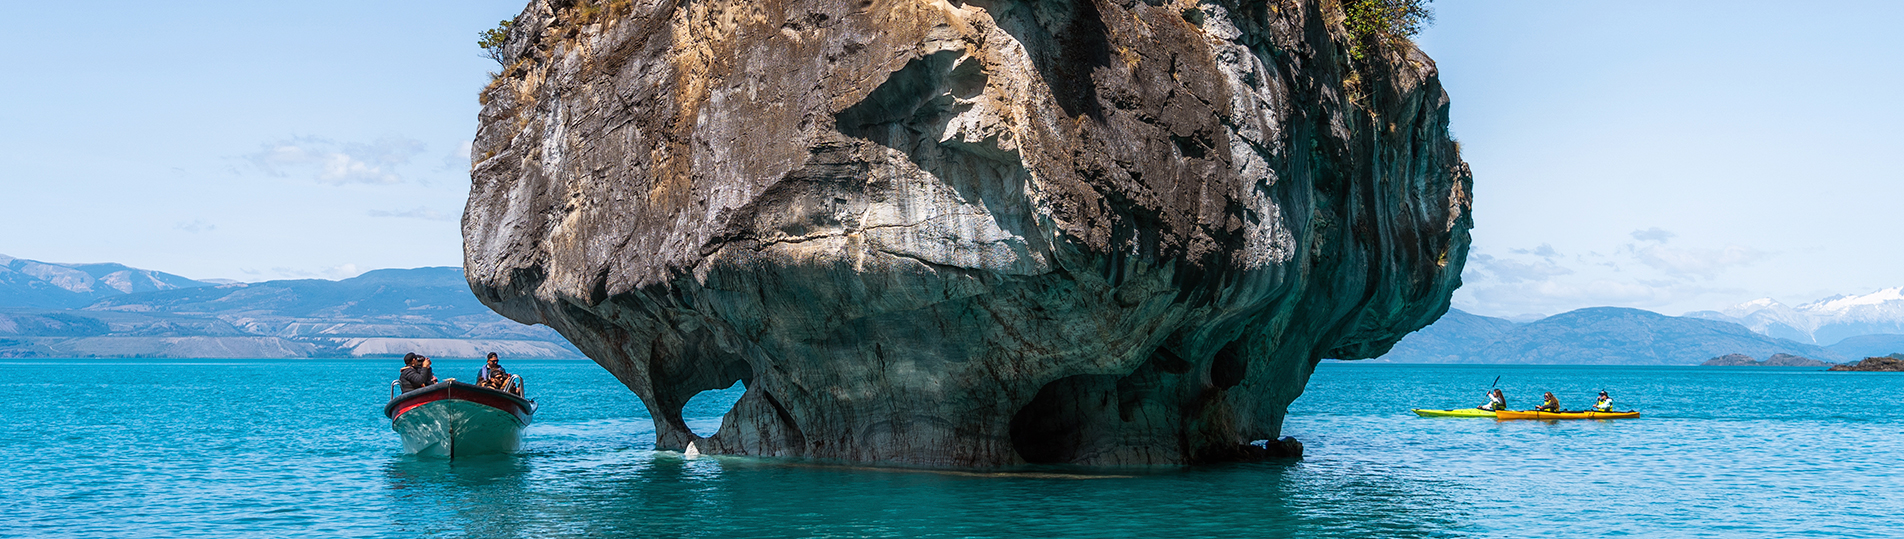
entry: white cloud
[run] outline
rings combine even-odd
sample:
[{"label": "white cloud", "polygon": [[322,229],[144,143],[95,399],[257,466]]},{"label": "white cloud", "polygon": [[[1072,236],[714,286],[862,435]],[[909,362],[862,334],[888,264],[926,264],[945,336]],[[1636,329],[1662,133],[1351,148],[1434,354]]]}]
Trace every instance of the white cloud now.
[{"label": "white cloud", "polygon": [[1554,313],[1595,306],[1613,306],[1654,309],[1715,294],[1737,293],[1737,290],[1714,288],[1672,281],[1636,280],[1598,278],[1583,282],[1560,280],[1534,281],[1469,288],[1457,292],[1456,307],[1476,312],[1501,314],[1533,312]]},{"label": "white cloud", "polygon": [[177,222],[174,226],[175,229],[195,234],[214,230],[218,227],[202,220],[195,220],[188,222]]},{"label": "white cloud", "polygon": [[338,143],[327,139],[312,137],[296,137],[266,144],[257,152],[242,157],[263,173],[279,177],[308,176],[321,183],[339,185],[355,183],[372,184],[392,184],[404,181],[397,169],[425,150],[423,142],[401,137],[385,137],[369,143]]},{"label": "white cloud", "polygon": [[1642,247],[1631,246],[1630,251],[1639,262],[1673,277],[1711,279],[1729,268],[1750,265],[1767,257],[1767,253],[1743,246],[1730,245],[1720,249],[1681,248],[1657,244]]},{"label": "white cloud", "polygon": [[1464,280],[1480,281],[1493,281],[1503,283],[1517,283],[1531,281],[1544,281],[1554,277],[1576,273],[1573,269],[1562,266],[1549,259],[1526,261],[1494,257],[1486,254],[1472,253],[1468,257],[1464,273]]},{"label": "white cloud", "polygon": [[1510,249],[1510,253],[1521,254],[1527,254],[1549,259],[1559,257],[1561,254],[1548,243],[1544,243],[1533,249]]},{"label": "white cloud", "polygon": [[1626,242],[1610,255],[1594,252],[1568,257],[1546,242],[1534,248],[1510,248],[1507,253],[1471,251],[1463,274],[1464,285],[1454,299],[1458,308],[1484,314],[1502,314],[1532,312],[1561,312],[1590,306],[1619,306],[1641,308],[1656,308],[1693,302],[1710,296],[1737,294],[1739,290],[1717,288],[1710,284],[1729,269],[1752,264],[1768,257],[1767,253],[1747,247],[1734,245],[1716,249],[1664,244],[1674,234],[1656,228],[1632,233],[1639,242]]},{"label": "white cloud", "polygon": [[1485,302],[1536,305],[1571,304],[1618,305],[1653,304],[1671,295],[1670,288],[1644,285],[1636,282],[1625,282],[1608,279],[1597,279],[1584,283],[1566,283],[1551,281],[1531,282],[1508,286],[1498,286],[1476,291],[1476,297]]},{"label": "white cloud", "polygon": [[451,221],[456,220],[457,216],[440,212],[424,207],[418,207],[404,210],[370,210],[365,213],[371,217],[394,218],[406,218],[433,221]]},{"label": "white cloud", "polygon": [[355,277],[367,271],[352,263],[348,263],[314,270],[302,268],[284,267],[274,267],[266,271],[244,268],[239,271],[252,276],[262,276],[268,273],[274,275],[276,279],[298,279],[321,278],[333,280],[339,280]]},{"label": "white cloud", "polygon": [[461,173],[467,175],[473,167],[472,153],[473,149],[473,142],[465,140],[448,154],[444,156],[441,171]]},{"label": "white cloud", "polygon": [[335,280],[355,277],[367,271],[354,264],[348,263],[326,269],[321,272],[328,278]]},{"label": "white cloud", "polygon": [[1635,231],[1629,234],[1637,240],[1664,243],[1677,234],[1657,227],[1652,227],[1645,230]]}]

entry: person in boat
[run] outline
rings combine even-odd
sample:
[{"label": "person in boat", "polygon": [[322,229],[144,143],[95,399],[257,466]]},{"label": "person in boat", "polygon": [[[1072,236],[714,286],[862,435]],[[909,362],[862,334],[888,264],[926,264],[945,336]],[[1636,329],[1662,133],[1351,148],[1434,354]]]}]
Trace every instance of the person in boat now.
[{"label": "person in boat", "polygon": [[1607,392],[1603,390],[1598,394],[1598,398],[1593,406],[1592,410],[1600,412],[1612,412],[1613,408],[1612,401]]},{"label": "person in boat", "polygon": [[1507,409],[1507,405],[1502,390],[1497,388],[1486,394],[1489,402],[1477,408],[1488,411],[1497,411]]},{"label": "person in boat", "polygon": [[493,352],[487,354],[487,364],[479,370],[478,379],[478,386],[511,392],[520,395],[520,388],[512,387],[509,375],[505,369],[499,364],[499,355]]},{"label": "person in boat", "polygon": [[403,359],[404,361],[404,367],[400,368],[398,379],[400,380],[415,368],[415,362],[417,355],[413,353],[406,353]]},{"label": "person in boat", "polygon": [[403,392],[407,392],[437,383],[437,379],[433,374],[430,357],[410,353],[406,356],[406,363],[411,365],[400,376],[399,381]]},{"label": "person in boat", "polygon": [[406,353],[403,359],[405,365],[400,370],[397,380],[402,385],[402,390],[406,392],[413,389],[410,382],[410,374],[414,371],[416,367],[415,363],[418,356],[414,352]]},{"label": "person in boat", "polygon": [[1561,410],[1559,402],[1552,392],[1545,392],[1543,396],[1543,401],[1541,405],[1536,408],[1536,411],[1553,412],[1560,412]]}]

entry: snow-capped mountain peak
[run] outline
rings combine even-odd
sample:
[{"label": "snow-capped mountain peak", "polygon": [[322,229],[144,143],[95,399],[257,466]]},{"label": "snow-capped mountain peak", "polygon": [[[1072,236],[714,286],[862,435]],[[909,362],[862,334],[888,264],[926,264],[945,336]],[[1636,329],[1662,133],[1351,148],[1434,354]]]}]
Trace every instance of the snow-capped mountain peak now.
[{"label": "snow-capped mountain peak", "polygon": [[1801,305],[1800,310],[1818,313],[1827,312],[1844,312],[1860,306],[1882,305],[1888,302],[1904,302],[1904,287],[1893,287],[1879,290],[1870,294],[1860,295],[1840,295]]},{"label": "snow-capped mountain peak", "polygon": [[1735,317],[1744,317],[1756,312],[1767,310],[1780,311],[1790,311],[1791,308],[1771,298],[1760,298],[1732,306],[1721,310],[1725,315]]},{"label": "snow-capped mountain peak", "polygon": [[1904,287],[1892,287],[1861,295],[1838,295],[1791,307],[1768,298],[1757,299],[1729,307],[1717,312],[1707,311],[1686,314],[1690,316],[1735,322],[1762,334],[1818,344],[1830,344],[1851,336],[1874,334],[1904,334]]}]

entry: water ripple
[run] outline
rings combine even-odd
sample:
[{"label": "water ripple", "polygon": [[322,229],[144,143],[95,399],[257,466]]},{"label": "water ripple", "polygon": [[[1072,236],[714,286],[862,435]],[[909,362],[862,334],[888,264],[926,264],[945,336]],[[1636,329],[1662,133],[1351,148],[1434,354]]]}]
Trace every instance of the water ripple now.
[{"label": "water ripple", "polygon": [[[393,368],[385,361],[164,362],[61,360],[9,363],[0,387],[16,396],[16,428],[0,434],[0,463],[21,479],[0,484],[16,521],[0,535],[91,537],[335,536],[339,537],[816,536],[891,537],[1126,536],[1285,537],[1641,536],[1646,537],[1884,537],[1904,528],[1904,479],[1893,469],[1904,455],[1904,400],[1898,378],[1786,369],[1471,367],[1324,364],[1290,413],[1284,432],[1304,440],[1310,456],[1302,461],[1177,469],[1087,470],[1056,468],[980,473],[850,467],[743,458],[689,458],[653,450],[654,432],[639,401],[598,367],[584,362],[513,362],[510,370],[529,375],[542,408],[518,455],[451,461],[404,456],[380,409]],[[1406,408],[1472,406],[1495,375],[1518,402],[1546,390],[1576,404],[1603,387],[1647,416],[1638,420],[1545,422],[1415,418]],[[739,388],[697,397],[688,422],[696,432],[713,432]],[[443,361],[440,373],[477,365]]]}]

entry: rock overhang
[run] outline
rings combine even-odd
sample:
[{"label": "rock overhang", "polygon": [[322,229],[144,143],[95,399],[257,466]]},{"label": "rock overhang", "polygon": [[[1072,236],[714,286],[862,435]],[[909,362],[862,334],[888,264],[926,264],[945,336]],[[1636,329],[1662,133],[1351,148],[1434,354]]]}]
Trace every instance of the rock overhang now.
[{"label": "rock overhang", "polygon": [[[942,466],[996,466],[1020,463],[1175,464],[1261,457],[1252,441],[1277,439],[1284,411],[1321,357],[1372,357],[1444,312],[1466,254],[1469,175],[1446,131],[1446,99],[1425,56],[1404,44],[1357,65],[1341,50],[1344,38],[1316,3],[948,2],[712,2],[638,4],[585,21],[574,6],[538,1],[523,12],[508,45],[513,66],[487,90],[464,232],[469,281],[485,303],[514,319],[553,326],[638,393],[656,421],[659,448]],[[685,429],[679,410],[693,394],[740,381],[748,388],[717,434],[704,439]]]}]

